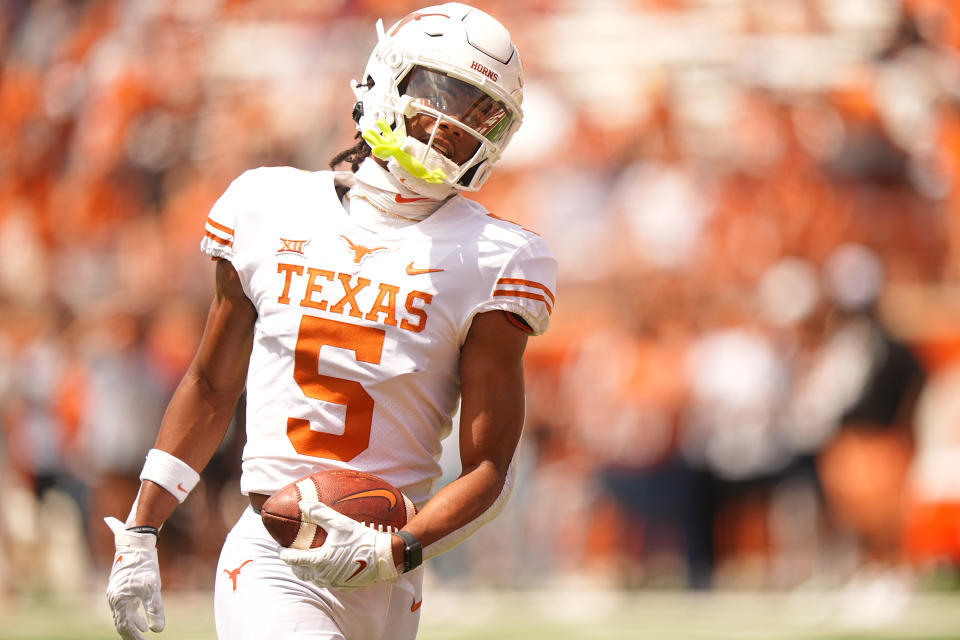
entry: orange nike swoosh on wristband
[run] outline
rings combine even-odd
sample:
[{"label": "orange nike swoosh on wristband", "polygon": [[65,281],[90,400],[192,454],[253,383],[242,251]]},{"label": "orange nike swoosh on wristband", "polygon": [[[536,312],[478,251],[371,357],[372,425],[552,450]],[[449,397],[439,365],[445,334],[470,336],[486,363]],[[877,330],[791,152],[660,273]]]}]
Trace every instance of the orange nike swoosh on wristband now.
[{"label": "orange nike swoosh on wristband", "polygon": [[178,483],[177,488],[181,491],[185,493],[189,493],[188,492],[182,485],[182,483]]},{"label": "orange nike swoosh on wristband", "polygon": [[411,606],[411,612],[416,612],[422,605],[423,601],[422,599],[418,601],[414,600]]},{"label": "orange nike swoosh on wristband", "polygon": [[424,274],[444,271],[444,269],[433,269],[429,268],[425,269],[418,269],[413,267],[413,261],[406,266],[406,271],[407,275],[419,275]]}]

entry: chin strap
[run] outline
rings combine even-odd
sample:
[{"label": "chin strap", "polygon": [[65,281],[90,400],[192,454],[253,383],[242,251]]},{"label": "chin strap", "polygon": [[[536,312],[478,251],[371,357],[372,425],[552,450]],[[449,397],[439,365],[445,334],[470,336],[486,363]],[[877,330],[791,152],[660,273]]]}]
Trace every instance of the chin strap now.
[{"label": "chin strap", "polygon": [[428,169],[424,164],[402,149],[406,137],[392,130],[386,120],[380,119],[376,123],[381,132],[371,129],[364,130],[361,134],[363,138],[371,147],[373,155],[383,160],[393,158],[408,172],[414,177],[433,184],[441,184],[446,177],[445,172],[441,169]]}]

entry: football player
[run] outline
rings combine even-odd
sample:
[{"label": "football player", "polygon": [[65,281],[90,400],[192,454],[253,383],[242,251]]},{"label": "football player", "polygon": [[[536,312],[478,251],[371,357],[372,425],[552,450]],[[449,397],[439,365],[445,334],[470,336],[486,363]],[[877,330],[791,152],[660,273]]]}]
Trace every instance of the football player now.
[{"label": "football player", "polygon": [[[201,250],[216,260],[216,291],[196,356],[172,398],[142,471],[140,491],[125,522],[107,518],[115,534],[116,556],[106,593],[121,637],[135,640],[164,627],[156,543],[163,522],[189,493],[223,437],[242,390],[248,391],[241,485],[251,504],[225,539],[216,575],[215,614],[218,637],[231,639],[403,640],[415,638],[421,605],[422,561],[453,547],[497,515],[510,495],[523,419],[524,394],[522,357],[528,337],[546,331],[554,303],[556,261],[541,237],[494,216],[459,192],[479,190],[521,123],[521,60],[506,28],[486,13],[455,2],[413,12],[386,30],[377,22],[378,40],[360,80],[352,83],[359,143],[334,159],[333,169],[346,161],[353,170],[307,172],[285,167],[259,168],[240,175],[217,201],[207,219]],[[398,535],[375,531],[313,501],[300,504],[304,517],[329,532],[324,546],[308,551],[281,548],[266,531],[257,512],[268,495],[302,476],[324,469],[355,469],[372,473],[398,487],[418,505],[419,512]],[[458,408],[461,475],[436,493],[441,442],[450,432]]]}]

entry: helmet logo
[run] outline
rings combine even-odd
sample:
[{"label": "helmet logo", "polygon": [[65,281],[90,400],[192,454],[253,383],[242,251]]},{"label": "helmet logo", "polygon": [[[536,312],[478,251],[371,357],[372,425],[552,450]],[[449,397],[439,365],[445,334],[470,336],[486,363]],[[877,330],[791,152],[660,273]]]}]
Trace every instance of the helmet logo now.
[{"label": "helmet logo", "polygon": [[388,35],[392,37],[405,25],[411,21],[418,20],[425,17],[436,16],[444,17],[450,19],[449,15],[438,13],[419,13],[415,12],[408,15],[398,22]]},{"label": "helmet logo", "polygon": [[470,68],[480,73],[489,78],[495,82],[497,81],[499,77],[497,73],[491,70],[477,61],[472,61]]}]

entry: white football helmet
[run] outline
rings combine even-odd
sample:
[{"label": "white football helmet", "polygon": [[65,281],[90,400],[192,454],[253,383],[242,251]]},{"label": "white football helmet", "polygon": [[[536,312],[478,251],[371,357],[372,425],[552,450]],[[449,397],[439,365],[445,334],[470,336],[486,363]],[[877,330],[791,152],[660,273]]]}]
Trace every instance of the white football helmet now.
[{"label": "white football helmet", "polygon": [[[378,129],[378,121],[383,120],[405,141],[404,150],[429,169],[442,169],[442,184],[428,184],[409,173],[394,160],[387,168],[413,190],[436,198],[438,187],[449,195],[453,190],[474,191],[480,188],[521,123],[522,69],[520,57],[508,31],[496,20],[482,11],[460,3],[447,3],[422,9],[408,15],[384,32],[382,20],[377,21],[378,42],[368,61],[362,81],[352,81],[351,86],[358,101],[353,112],[360,132]],[[434,137],[443,122],[458,127],[477,140],[479,146],[469,159],[457,165],[434,149]],[[405,118],[424,114],[437,121],[429,140],[422,143],[407,135]]]}]

